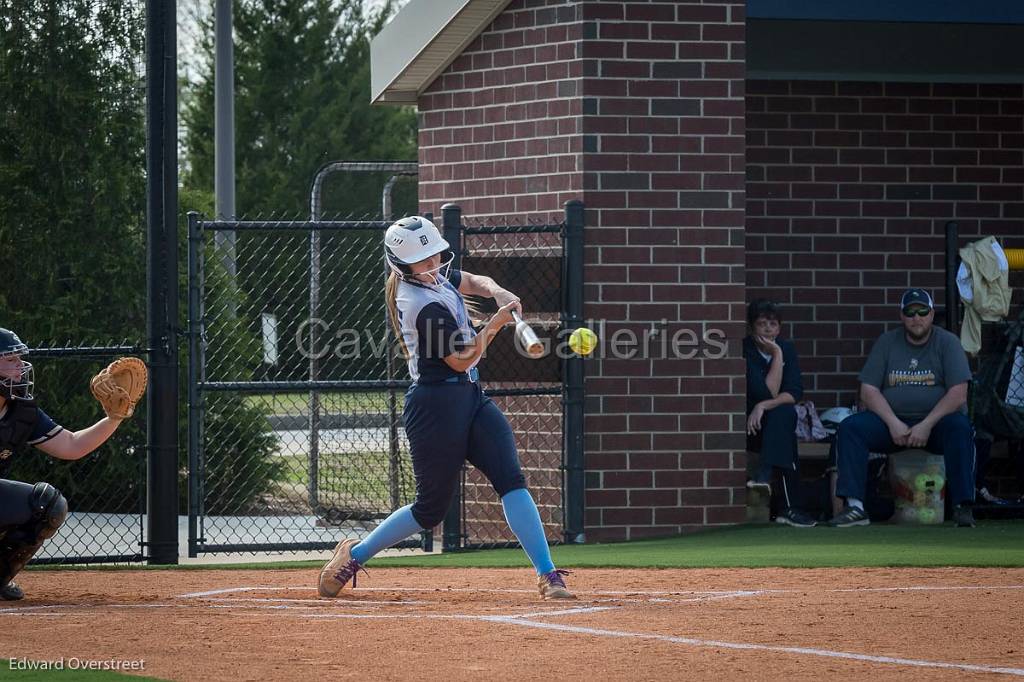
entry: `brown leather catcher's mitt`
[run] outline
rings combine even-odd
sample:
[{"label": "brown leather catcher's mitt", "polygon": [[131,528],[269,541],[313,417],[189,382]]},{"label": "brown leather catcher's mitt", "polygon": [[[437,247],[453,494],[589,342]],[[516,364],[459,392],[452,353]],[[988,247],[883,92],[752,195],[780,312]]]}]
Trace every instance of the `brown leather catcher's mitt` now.
[{"label": "brown leather catcher's mitt", "polygon": [[90,386],[92,394],[100,403],[107,416],[114,419],[124,419],[132,416],[135,406],[146,390],[148,373],[146,365],[141,359],[133,357],[124,357],[114,361],[91,379]]}]

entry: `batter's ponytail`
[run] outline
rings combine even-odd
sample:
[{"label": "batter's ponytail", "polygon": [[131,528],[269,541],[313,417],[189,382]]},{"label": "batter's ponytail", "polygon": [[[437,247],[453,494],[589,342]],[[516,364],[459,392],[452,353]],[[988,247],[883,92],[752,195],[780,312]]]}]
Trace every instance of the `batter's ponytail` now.
[{"label": "batter's ponytail", "polygon": [[399,319],[397,305],[397,293],[399,282],[399,276],[394,272],[390,272],[386,281],[385,291],[385,295],[388,317],[398,343],[399,344],[406,359],[410,357],[409,352],[404,340],[404,337]]}]

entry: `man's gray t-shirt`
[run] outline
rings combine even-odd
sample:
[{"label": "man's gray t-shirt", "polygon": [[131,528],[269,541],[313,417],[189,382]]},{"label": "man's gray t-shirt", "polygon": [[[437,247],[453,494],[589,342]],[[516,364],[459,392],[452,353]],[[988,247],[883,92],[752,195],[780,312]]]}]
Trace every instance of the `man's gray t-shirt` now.
[{"label": "man's gray t-shirt", "polygon": [[926,417],[950,387],[969,380],[971,375],[966,356],[957,337],[944,329],[935,326],[927,343],[922,346],[915,346],[906,341],[903,327],[881,335],[874,345],[866,363],[859,376],[860,382],[879,388],[895,414],[903,420],[918,420]]}]

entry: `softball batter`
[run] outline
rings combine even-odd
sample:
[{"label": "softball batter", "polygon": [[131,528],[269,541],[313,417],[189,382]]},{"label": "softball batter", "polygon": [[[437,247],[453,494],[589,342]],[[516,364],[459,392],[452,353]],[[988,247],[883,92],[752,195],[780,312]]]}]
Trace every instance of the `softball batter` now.
[{"label": "softball batter", "polygon": [[[400,220],[387,229],[384,241],[385,256],[392,271],[385,291],[390,319],[405,348],[413,384],[406,395],[404,417],[416,484],[415,502],[397,510],[363,540],[342,540],[319,575],[319,595],[334,598],[351,579],[354,587],[356,574],[376,553],[441,522],[451,502],[464,461],[468,461],[484,473],[500,497],[508,525],[522,545],[537,572],[539,592],[542,599],[574,599],[564,583],[565,572],[554,567],[540,517],[521,470],[511,427],[503,413],[484,393],[477,381],[477,363],[500,328],[512,322],[512,311],[521,311],[519,298],[497,285],[491,278],[450,270],[451,258],[442,263],[441,254],[450,248],[432,221],[416,216]],[[492,297],[500,308],[477,334],[471,325],[462,294]]]}]

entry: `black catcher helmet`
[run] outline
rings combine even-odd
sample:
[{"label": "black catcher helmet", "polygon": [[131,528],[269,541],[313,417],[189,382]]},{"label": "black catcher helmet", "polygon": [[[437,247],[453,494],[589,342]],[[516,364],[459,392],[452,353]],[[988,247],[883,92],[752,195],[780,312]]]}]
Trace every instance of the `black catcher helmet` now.
[{"label": "black catcher helmet", "polygon": [[[29,352],[28,346],[20,340],[13,331],[0,327],[0,362],[0,394],[0,398],[13,399],[31,400],[34,381],[32,364],[21,359]],[[16,364],[12,366],[7,358],[11,357],[20,360],[20,365]]]}]

